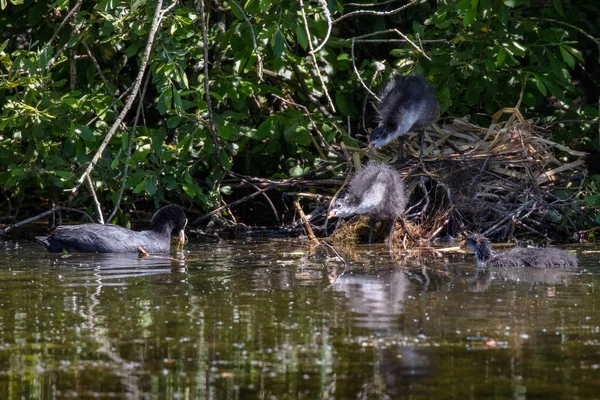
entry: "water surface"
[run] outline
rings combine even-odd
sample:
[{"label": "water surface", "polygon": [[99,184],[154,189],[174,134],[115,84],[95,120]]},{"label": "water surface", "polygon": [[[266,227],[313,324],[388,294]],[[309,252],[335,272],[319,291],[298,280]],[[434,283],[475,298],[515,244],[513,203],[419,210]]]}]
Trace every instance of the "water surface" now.
[{"label": "water surface", "polygon": [[518,269],[477,270],[471,255],[431,255],[421,259],[415,253],[390,255],[385,247],[365,245],[338,249],[346,265],[325,245],[314,249],[299,240],[252,240],[214,244],[189,243],[181,261],[164,258],[115,255],[48,254],[41,245],[25,241],[0,241],[0,399],[53,398],[279,398],[311,398],[502,399],[549,398],[600,399],[600,254],[587,247],[577,250],[582,268],[577,271]]}]

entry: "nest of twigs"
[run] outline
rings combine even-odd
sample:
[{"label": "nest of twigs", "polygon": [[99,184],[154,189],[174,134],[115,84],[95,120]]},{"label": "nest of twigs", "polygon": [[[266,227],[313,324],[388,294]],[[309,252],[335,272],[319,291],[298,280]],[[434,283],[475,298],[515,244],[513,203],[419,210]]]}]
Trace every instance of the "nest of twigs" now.
[{"label": "nest of twigs", "polygon": [[[528,236],[550,240],[566,237],[568,233],[577,231],[580,219],[585,217],[581,211],[579,198],[586,173],[583,157],[587,154],[572,150],[551,140],[550,133],[525,120],[517,110],[511,109],[512,115],[507,121],[482,127],[460,118],[443,125],[434,124],[425,133],[423,156],[419,161],[420,143],[417,133],[405,135],[403,154],[408,161],[398,171],[404,179],[409,200],[404,220],[405,228],[397,224],[393,243],[405,243],[410,239],[444,242],[445,238],[456,237],[472,232],[478,232],[495,239],[504,239]],[[233,205],[260,196],[265,199],[278,226],[256,227],[241,229],[242,234],[267,236],[276,235],[302,235],[303,231],[309,239],[331,235],[335,227],[339,228],[332,238],[342,241],[364,241],[368,236],[368,219],[359,217],[351,218],[340,224],[326,218],[330,203],[344,188],[356,169],[368,158],[388,162],[397,156],[397,147],[393,145],[377,150],[333,145],[330,150],[345,158],[345,163],[327,162],[321,168],[296,177],[283,180],[257,178],[231,174],[231,180],[223,183],[235,187],[255,189],[254,193],[231,203]],[[281,226],[279,209],[265,193],[276,188],[287,191],[280,197],[289,215],[283,219],[293,218],[293,222]],[[327,178],[330,171],[348,164],[345,174]],[[384,222],[376,233],[376,240],[387,234],[387,226]],[[301,189],[309,189],[313,193],[302,193]],[[224,206],[208,215],[213,214],[228,206]]]},{"label": "nest of twigs", "polygon": [[[405,218],[415,223],[411,228],[412,237],[431,240],[447,235],[455,236],[470,232],[480,232],[488,236],[503,239],[517,236],[533,236],[550,240],[578,229],[572,218],[578,212],[576,196],[585,176],[583,154],[551,141],[547,132],[525,120],[517,113],[506,122],[493,124],[486,129],[459,118],[443,126],[434,125],[426,131],[422,162],[418,162],[420,146],[417,134],[405,138],[404,155],[412,160],[398,171],[405,179],[409,201]],[[372,159],[389,160],[385,153],[361,150]],[[347,232],[353,228],[345,225],[344,232],[335,235],[339,237],[353,236]],[[399,239],[404,241],[406,233],[398,228]],[[394,157],[396,149],[392,145],[388,151]],[[558,158],[557,153],[562,153],[569,163]]]}]

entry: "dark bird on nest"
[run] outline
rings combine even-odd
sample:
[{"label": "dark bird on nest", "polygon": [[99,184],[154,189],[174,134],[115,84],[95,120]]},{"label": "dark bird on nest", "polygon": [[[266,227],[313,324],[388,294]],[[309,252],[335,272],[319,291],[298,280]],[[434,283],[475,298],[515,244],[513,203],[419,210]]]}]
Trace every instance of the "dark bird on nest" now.
[{"label": "dark bird on nest", "polygon": [[391,247],[392,236],[397,218],[402,215],[406,207],[405,185],[398,173],[389,165],[378,162],[371,161],[366,165],[350,180],[346,194],[335,200],[329,217],[345,217],[355,214],[367,214],[370,218],[369,244],[372,242],[373,230],[377,220],[390,220],[390,227],[388,243]]},{"label": "dark bird on nest", "polygon": [[485,236],[478,234],[473,234],[466,239],[465,246],[475,253],[479,267],[531,267],[554,268],[576,268],[578,263],[576,256],[567,251],[554,248],[514,248],[505,252],[499,253],[495,253],[492,249],[491,243]]},{"label": "dark bird on nest", "polygon": [[420,131],[420,142],[421,148],[420,153],[422,157],[424,141],[424,131],[427,126],[436,120],[439,114],[439,104],[435,94],[424,78],[414,75],[407,76],[396,76],[387,83],[380,95],[381,101],[378,109],[380,124],[371,132],[370,141],[375,148],[384,146],[397,137],[399,142],[399,150],[398,161],[402,160],[403,136],[410,131]]},{"label": "dark bird on nest", "polygon": [[182,241],[184,237],[184,229],[187,223],[186,215],[181,207],[174,205],[169,205],[159,209],[153,216],[151,222],[151,230],[135,231],[115,225],[107,224],[97,224],[65,225],[56,227],[49,236],[39,236],[35,238],[42,242],[50,252],[97,253],[137,253],[141,247],[146,253],[170,253],[171,236],[179,236]]}]

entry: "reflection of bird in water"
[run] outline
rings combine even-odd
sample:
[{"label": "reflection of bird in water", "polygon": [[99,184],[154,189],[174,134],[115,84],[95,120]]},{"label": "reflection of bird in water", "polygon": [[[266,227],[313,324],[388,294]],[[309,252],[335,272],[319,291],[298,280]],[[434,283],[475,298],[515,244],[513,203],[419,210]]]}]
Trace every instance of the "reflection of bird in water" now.
[{"label": "reflection of bird in water", "polygon": [[578,273],[571,269],[567,269],[523,268],[478,268],[474,275],[466,278],[467,288],[469,292],[484,292],[488,290],[495,281],[499,285],[525,285],[529,287],[541,287],[550,292],[557,285],[561,285],[568,284],[573,277]]},{"label": "reflection of bird in water", "polygon": [[334,282],[333,290],[344,294],[348,299],[347,305],[354,315],[354,323],[357,327],[368,328],[373,331],[387,331],[397,326],[399,316],[404,312],[404,301],[411,287],[411,283],[403,269],[391,270],[386,271],[370,272],[355,271],[351,274],[343,274]]},{"label": "reflection of bird in water", "polygon": [[140,247],[148,253],[166,253],[170,252],[171,235],[178,235],[183,236],[183,231],[187,223],[187,219],[183,210],[178,206],[171,205],[160,208],[153,216],[151,222],[151,230],[141,231],[135,231],[115,225],[107,224],[88,224],[59,226],[48,236],[35,237],[47,246],[48,251],[53,252],[108,253],[137,253]]},{"label": "reflection of bird in water", "polygon": [[382,147],[398,137],[399,143],[399,150],[398,161],[402,161],[402,153],[403,137],[407,132],[420,130],[421,156],[423,151],[424,131],[426,127],[437,119],[439,112],[439,104],[434,93],[424,78],[414,75],[408,76],[396,76],[388,82],[380,96],[382,101],[379,107],[379,114],[380,120],[379,124],[372,132],[370,136],[371,144],[375,147]]},{"label": "reflection of bird in water", "polygon": [[350,180],[346,194],[335,201],[329,217],[345,217],[355,214],[367,214],[370,218],[370,224],[369,243],[371,243],[375,221],[380,220],[390,220],[390,232],[387,244],[391,245],[396,219],[402,215],[406,207],[406,202],[404,182],[398,174],[391,166],[378,162],[371,161],[366,165]]},{"label": "reflection of bird in water", "polygon": [[521,266],[536,267],[548,267],[571,268],[577,267],[577,257],[567,251],[553,248],[515,248],[505,252],[499,253],[495,253],[492,249],[491,243],[485,236],[478,234],[473,234],[466,239],[465,246],[475,253],[477,260],[478,266],[505,267],[517,267]]}]

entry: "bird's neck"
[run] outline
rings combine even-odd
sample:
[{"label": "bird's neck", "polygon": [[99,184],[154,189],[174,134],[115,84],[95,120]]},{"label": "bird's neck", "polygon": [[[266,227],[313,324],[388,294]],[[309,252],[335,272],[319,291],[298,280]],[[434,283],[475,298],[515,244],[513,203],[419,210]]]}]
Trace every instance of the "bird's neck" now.
[{"label": "bird's neck", "polygon": [[154,232],[163,236],[171,236],[171,233],[174,227],[174,223],[167,223],[157,228],[153,229]]}]

